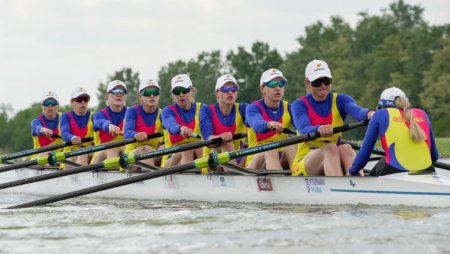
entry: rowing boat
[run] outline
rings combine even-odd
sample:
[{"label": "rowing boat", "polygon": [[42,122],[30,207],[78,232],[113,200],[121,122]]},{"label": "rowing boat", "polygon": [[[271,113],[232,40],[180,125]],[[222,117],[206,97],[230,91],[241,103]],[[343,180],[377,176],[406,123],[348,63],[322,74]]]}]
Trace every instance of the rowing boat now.
[{"label": "rowing boat", "polygon": [[[194,173],[173,174],[92,194],[90,196],[110,198],[125,198],[149,200],[186,200],[216,202],[243,202],[277,204],[318,205],[334,205],[355,204],[378,205],[397,205],[439,207],[450,207],[450,175],[447,171],[439,170],[433,174],[416,174],[401,173],[378,177],[296,177],[280,174],[256,175],[226,174],[219,174],[205,175]],[[137,174],[124,173],[107,171],[92,171],[26,185],[0,190],[0,193],[30,194],[47,196],[56,195],[126,178]],[[21,168],[0,174],[0,183],[3,183],[49,173],[55,169],[38,170],[27,168]]]}]

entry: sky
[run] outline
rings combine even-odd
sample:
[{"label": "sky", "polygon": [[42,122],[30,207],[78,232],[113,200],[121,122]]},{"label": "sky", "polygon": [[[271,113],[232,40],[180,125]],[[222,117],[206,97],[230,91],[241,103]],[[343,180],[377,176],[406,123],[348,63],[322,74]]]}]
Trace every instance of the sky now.
[{"label": "sky", "polygon": [[[80,86],[87,88],[92,94],[91,106],[97,104],[97,88],[100,82],[106,83],[108,75],[127,67],[139,72],[141,78],[157,78],[158,71],[169,63],[178,60],[186,61],[195,57],[202,51],[220,50],[224,53],[242,46],[248,49],[255,41],[262,41],[277,49],[283,56],[298,49],[299,45],[297,39],[304,34],[305,27],[319,21],[329,24],[331,16],[338,15],[354,27],[359,19],[358,13],[365,11],[372,15],[378,15],[391,4],[394,0],[324,0],[320,1],[292,0],[168,0],[161,1],[145,0],[0,0],[0,105],[11,105],[13,109],[11,115],[22,109],[28,108],[33,102],[39,102],[43,92],[51,90],[58,94],[62,105],[70,104],[70,94],[73,89]],[[407,4],[423,6],[424,10],[424,19],[431,24],[438,25],[450,23],[450,0],[404,0]]]}]

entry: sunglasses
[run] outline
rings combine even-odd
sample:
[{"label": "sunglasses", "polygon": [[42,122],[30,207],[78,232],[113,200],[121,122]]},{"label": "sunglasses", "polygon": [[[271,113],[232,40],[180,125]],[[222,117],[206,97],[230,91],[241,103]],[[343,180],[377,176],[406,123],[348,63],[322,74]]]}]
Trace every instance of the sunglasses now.
[{"label": "sunglasses", "polygon": [[190,92],[191,90],[191,88],[177,87],[173,89],[172,92],[175,95],[180,95],[181,93],[186,94]]},{"label": "sunglasses", "polygon": [[118,94],[122,95],[126,95],[127,93],[127,91],[123,89],[114,89],[109,92],[114,95],[120,95]]},{"label": "sunglasses", "polygon": [[86,103],[90,101],[90,97],[88,96],[80,96],[75,98],[72,100],[79,103],[87,102]]},{"label": "sunglasses", "polygon": [[322,77],[324,78],[320,78],[315,80],[311,82],[311,85],[314,87],[320,87],[322,83],[326,86],[330,85],[332,81],[332,79],[327,77]]},{"label": "sunglasses", "polygon": [[233,93],[235,93],[240,89],[236,86],[224,86],[220,88],[219,91],[223,93],[227,93],[231,91]]},{"label": "sunglasses", "polygon": [[278,81],[273,81],[265,82],[264,85],[270,88],[275,88],[277,86],[281,88],[285,86],[286,85],[286,81],[282,80],[276,80]]},{"label": "sunglasses", "polygon": [[55,100],[45,100],[42,104],[42,105],[47,107],[50,106],[57,106],[58,104],[59,103]]},{"label": "sunglasses", "polygon": [[156,96],[160,95],[160,90],[158,89],[148,89],[146,90],[141,92],[140,95],[144,96],[145,97],[150,97],[152,95],[156,97]]}]

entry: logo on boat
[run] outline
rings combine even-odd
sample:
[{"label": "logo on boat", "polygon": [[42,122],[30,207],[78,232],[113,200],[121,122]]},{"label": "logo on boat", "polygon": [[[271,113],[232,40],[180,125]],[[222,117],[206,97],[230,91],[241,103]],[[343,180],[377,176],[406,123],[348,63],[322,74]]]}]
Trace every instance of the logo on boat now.
[{"label": "logo on boat", "polygon": [[323,187],[325,187],[325,183],[324,179],[320,178],[305,178],[305,183],[306,191],[309,193],[322,193],[324,192],[322,188]]},{"label": "logo on boat", "polygon": [[271,184],[271,179],[266,177],[258,177],[257,179],[257,183],[259,191],[272,191],[273,189],[272,182]]}]

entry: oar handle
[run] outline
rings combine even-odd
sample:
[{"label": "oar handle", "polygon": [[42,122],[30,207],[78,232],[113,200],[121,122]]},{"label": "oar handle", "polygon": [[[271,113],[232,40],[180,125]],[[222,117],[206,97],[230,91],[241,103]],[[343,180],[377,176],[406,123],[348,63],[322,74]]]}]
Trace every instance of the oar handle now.
[{"label": "oar handle", "polygon": [[[94,138],[92,137],[86,137],[81,139],[81,143],[89,142],[94,140]],[[67,143],[66,141],[67,146],[69,146],[73,145],[72,141],[68,141]]]},{"label": "oar handle", "polygon": [[294,131],[288,128],[283,128],[283,133],[286,134],[296,134],[294,135],[298,134]]},{"label": "oar handle", "polygon": [[148,134],[147,137],[148,140],[161,137],[163,136],[163,133],[159,132],[156,133]]},{"label": "oar handle", "polygon": [[52,138],[56,138],[61,139],[62,137],[60,135],[56,134],[52,134]]}]

